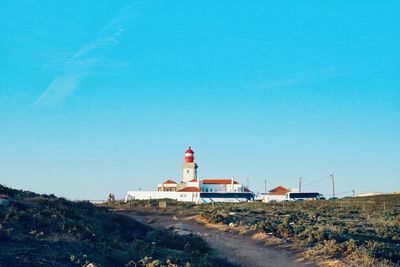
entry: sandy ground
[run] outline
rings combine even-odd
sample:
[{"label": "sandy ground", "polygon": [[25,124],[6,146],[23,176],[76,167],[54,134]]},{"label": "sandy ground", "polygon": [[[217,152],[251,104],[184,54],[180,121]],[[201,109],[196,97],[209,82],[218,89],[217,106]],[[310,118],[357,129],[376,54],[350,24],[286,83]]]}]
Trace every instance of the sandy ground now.
[{"label": "sandy ground", "polygon": [[265,245],[264,241],[255,239],[248,235],[241,235],[218,226],[214,225],[206,225],[202,223],[197,214],[181,214],[172,212],[154,211],[130,211],[123,213],[139,221],[150,225],[155,228],[162,229],[174,228],[179,234],[187,234],[192,233],[200,236],[208,242],[209,246],[216,250],[220,256],[226,258],[230,262],[238,264],[242,266],[257,267],[314,267],[320,265],[310,262],[301,260],[299,256],[299,252],[289,248],[283,248],[271,245]]}]

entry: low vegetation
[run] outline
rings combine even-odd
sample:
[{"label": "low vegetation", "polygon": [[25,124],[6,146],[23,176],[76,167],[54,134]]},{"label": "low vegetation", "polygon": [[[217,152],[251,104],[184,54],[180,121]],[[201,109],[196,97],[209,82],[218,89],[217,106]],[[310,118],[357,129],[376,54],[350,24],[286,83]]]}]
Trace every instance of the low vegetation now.
[{"label": "low vegetation", "polygon": [[180,236],[171,231],[162,231],[153,229],[127,217],[111,211],[106,207],[97,207],[88,202],[72,202],[62,198],[58,198],[53,195],[40,195],[30,192],[14,190],[0,185],[0,195],[4,199],[8,199],[8,205],[4,200],[0,206],[0,266],[170,266],[231,266],[226,262],[213,256],[212,252],[205,242],[200,238],[192,235]]},{"label": "low vegetation", "polygon": [[293,246],[304,248],[304,257],[320,260],[338,260],[346,266],[400,266],[400,195],[383,195],[374,197],[358,198],[352,198],[337,200],[272,203],[257,203],[225,204],[202,205],[200,209],[203,217],[212,223],[221,223],[235,227],[240,227],[254,233],[262,233],[268,236],[273,236],[290,242]]}]

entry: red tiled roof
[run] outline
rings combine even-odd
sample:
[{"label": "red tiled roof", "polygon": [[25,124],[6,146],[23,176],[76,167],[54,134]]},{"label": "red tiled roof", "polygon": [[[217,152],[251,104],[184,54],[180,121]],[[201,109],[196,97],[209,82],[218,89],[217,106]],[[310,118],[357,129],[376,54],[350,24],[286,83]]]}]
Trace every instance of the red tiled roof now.
[{"label": "red tiled roof", "polygon": [[288,189],[286,189],[286,188],[282,186],[277,186],[279,187],[276,187],[270,190],[270,192],[279,191],[288,191]]},{"label": "red tiled roof", "polygon": [[171,180],[167,180],[162,183],[164,184],[177,184],[175,181]]},{"label": "red tiled roof", "polygon": [[186,187],[177,191],[178,192],[201,192],[201,190],[199,188],[195,187]]},{"label": "red tiled roof", "polygon": [[195,179],[193,179],[188,182],[197,182],[199,180]]},{"label": "red tiled roof", "polygon": [[[231,179],[206,179],[201,181],[202,184],[230,184],[232,183]],[[238,182],[234,181],[234,184],[239,184]]]}]

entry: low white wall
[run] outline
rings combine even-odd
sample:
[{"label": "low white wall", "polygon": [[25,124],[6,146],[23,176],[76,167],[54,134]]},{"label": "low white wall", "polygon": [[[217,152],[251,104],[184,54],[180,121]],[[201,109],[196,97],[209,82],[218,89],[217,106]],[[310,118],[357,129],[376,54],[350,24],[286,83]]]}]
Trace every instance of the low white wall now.
[{"label": "low white wall", "polygon": [[233,203],[248,202],[249,200],[245,198],[201,198],[201,203],[207,203],[218,202]]},{"label": "low white wall", "polygon": [[131,200],[136,200],[134,199],[140,200],[159,199],[167,198],[171,199],[175,199],[177,200],[179,195],[178,192],[174,192],[154,191],[128,191],[125,199],[126,201]]},{"label": "low white wall", "polygon": [[270,202],[273,201],[280,202],[287,200],[286,195],[268,195],[268,194],[264,196],[264,200],[262,201],[266,202]]},{"label": "low white wall", "polygon": [[161,199],[172,199],[180,201],[189,202],[198,202],[199,197],[199,193],[195,192],[173,192],[151,191],[128,191],[126,197],[125,196],[125,201],[134,200],[140,200]]}]

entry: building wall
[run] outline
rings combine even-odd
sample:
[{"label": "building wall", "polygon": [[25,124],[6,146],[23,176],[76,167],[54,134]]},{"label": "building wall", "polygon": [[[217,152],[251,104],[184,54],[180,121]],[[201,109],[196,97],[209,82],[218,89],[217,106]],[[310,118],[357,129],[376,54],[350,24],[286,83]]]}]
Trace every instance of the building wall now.
[{"label": "building wall", "polygon": [[158,183],[158,187],[177,187],[177,184],[164,183],[160,183],[159,185]]},{"label": "building wall", "polygon": [[157,191],[177,191],[177,186],[178,186],[177,184],[161,183],[162,184],[158,184]]},{"label": "building wall", "polygon": [[197,182],[186,182],[186,186],[189,187],[195,187],[200,188],[200,184],[197,180]]},{"label": "building wall", "polygon": [[159,187],[158,186],[157,191],[165,191],[163,192],[170,191],[177,191],[177,187],[176,186],[174,187]]}]

